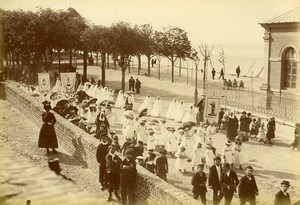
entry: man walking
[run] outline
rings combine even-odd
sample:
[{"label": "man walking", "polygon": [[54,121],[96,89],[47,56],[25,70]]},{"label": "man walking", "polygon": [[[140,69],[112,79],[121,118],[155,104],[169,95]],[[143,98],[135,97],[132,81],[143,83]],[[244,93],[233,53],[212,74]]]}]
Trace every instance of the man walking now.
[{"label": "man walking", "polygon": [[221,186],[220,182],[221,176],[223,170],[221,166],[221,158],[218,156],[217,155],[214,159],[214,165],[210,167],[209,174],[209,179],[208,184],[210,189],[211,188],[213,191],[213,204],[215,205],[219,204],[220,200],[222,199],[223,195],[221,191]]},{"label": "man walking", "polygon": [[107,200],[107,201],[111,201],[112,196],[112,192],[114,192],[115,196],[119,202],[121,199],[118,193],[120,181],[120,170],[121,160],[119,156],[115,154],[116,150],[116,146],[113,144],[112,143],[109,147],[109,152],[106,156],[106,168],[108,177],[109,185],[108,192],[109,190],[109,196]]},{"label": "man walking", "polygon": [[221,182],[221,190],[223,195],[225,199],[225,205],[230,205],[234,194],[235,191],[236,193],[236,188],[239,183],[239,181],[236,172],[235,172],[230,169],[230,165],[227,163],[223,163],[223,167],[222,165],[223,171],[221,177],[220,184]]},{"label": "man walking", "polygon": [[129,91],[133,91],[134,93],[135,81],[131,75],[131,77],[128,82],[129,82]]},{"label": "man walking", "polygon": [[211,72],[212,74],[212,79],[214,80],[216,72],[214,68],[213,67]]},{"label": "man walking", "polygon": [[236,69],[237,78],[239,78],[241,70],[240,71],[240,67],[239,65]]},{"label": "man walking", "polygon": [[136,80],[135,86],[136,90],[136,94],[140,94],[141,83],[137,77]]},{"label": "man walking", "polygon": [[96,158],[98,163],[99,163],[99,182],[100,182],[102,187],[101,188],[102,191],[107,187],[108,183],[106,167],[106,156],[108,153],[108,148],[109,146],[108,139],[107,135],[103,135],[100,140],[101,140],[99,145],[98,146],[96,154]]},{"label": "man walking", "polygon": [[258,195],[258,190],[256,182],[254,177],[252,173],[253,173],[253,167],[251,166],[247,166],[245,172],[246,170],[246,175],[241,178],[239,186],[239,192],[240,204],[243,205],[245,205],[247,201],[248,203],[249,201],[250,205],[256,205],[256,195]]},{"label": "man walking", "polygon": [[223,67],[220,71],[220,73],[219,80],[221,77],[223,81],[224,79],[224,72]]}]

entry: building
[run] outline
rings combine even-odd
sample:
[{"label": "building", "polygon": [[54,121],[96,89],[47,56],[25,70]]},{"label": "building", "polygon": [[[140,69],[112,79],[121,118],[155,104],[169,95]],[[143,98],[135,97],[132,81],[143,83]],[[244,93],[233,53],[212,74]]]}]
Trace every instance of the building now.
[{"label": "building", "polygon": [[300,45],[300,7],[283,14],[264,23],[259,24],[265,29],[264,38],[263,36],[265,47],[263,84],[261,85],[261,89],[272,95],[292,95],[298,98],[300,95],[299,57]]}]

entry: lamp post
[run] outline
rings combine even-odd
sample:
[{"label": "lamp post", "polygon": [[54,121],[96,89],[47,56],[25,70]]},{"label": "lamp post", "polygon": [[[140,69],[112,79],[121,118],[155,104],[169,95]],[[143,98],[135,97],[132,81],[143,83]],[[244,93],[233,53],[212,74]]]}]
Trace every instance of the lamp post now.
[{"label": "lamp post", "polygon": [[160,67],[161,57],[162,59],[161,55],[157,55],[158,63],[159,63],[158,68],[158,79],[160,79]]},{"label": "lamp post", "polygon": [[195,66],[196,75],[195,78],[195,89],[194,98],[195,96],[194,102],[194,106],[197,106],[198,102],[198,97],[197,82],[197,72],[198,74],[197,68],[198,64],[199,66],[200,60],[197,55],[196,53],[193,59]]}]

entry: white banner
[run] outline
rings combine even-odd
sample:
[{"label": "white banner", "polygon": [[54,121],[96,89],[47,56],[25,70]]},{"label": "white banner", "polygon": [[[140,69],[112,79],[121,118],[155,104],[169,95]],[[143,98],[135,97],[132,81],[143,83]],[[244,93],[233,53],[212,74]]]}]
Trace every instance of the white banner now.
[{"label": "white banner", "polygon": [[66,94],[71,94],[75,93],[75,88],[76,76],[76,72],[69,72],[67,73],[60,73],[62,88],[61,86],[61,91]]},{"label": "white banner", "polygon": [[213,124],[218,122],[218,118],[220,106],[220,98],[216,97],[206,97],[204,112],[204,120],[210,122],[208,123],[213,123]]},{"label": "white banner", "polygon": [[50,85],[50,77],[49,73],[38,73],[38,88],[40,93],[47,93],[51,90]]}]

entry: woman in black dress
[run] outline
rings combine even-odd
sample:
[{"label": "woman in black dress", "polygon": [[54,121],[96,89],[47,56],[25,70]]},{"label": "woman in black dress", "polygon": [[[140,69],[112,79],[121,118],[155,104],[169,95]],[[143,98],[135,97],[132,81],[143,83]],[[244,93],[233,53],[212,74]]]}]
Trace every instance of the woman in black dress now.
[{"label": "woman in black dress", "polygon": [[51,102],[49,101],[45,101],[43,102],[45,111],[47,111],[42,114],[42,121],[44,122],[40,130],[38,143],[38,147],[41,148],[46,148],[47,152],[48,155],[49,151],[49,148],[52,148],[54,154],[56,154],[58,152],[54,149],[59,147],[58,146],[57,139],[54,127],[54,125],[56,122],[56,120],[54,114],[50,112],[51,108]]},{"label": "woman in black dress", "polygon": [[268,122],[267,125],[267,131],[266,135],[267,141],[269,144],[273,144],[272,143],[271,139],[274,138],[275,138],[275,118],[273,117],[271,117]]},{"label": "woman in black dress", "polygon": [[227,121],[227,130],[226,135],[227,133],[227,139],[231,141],[235,141],[235,137],[237,136],[237,131],[239,124],[238,125],[238,120],[234,113],[234,112],[231,111]]}]

